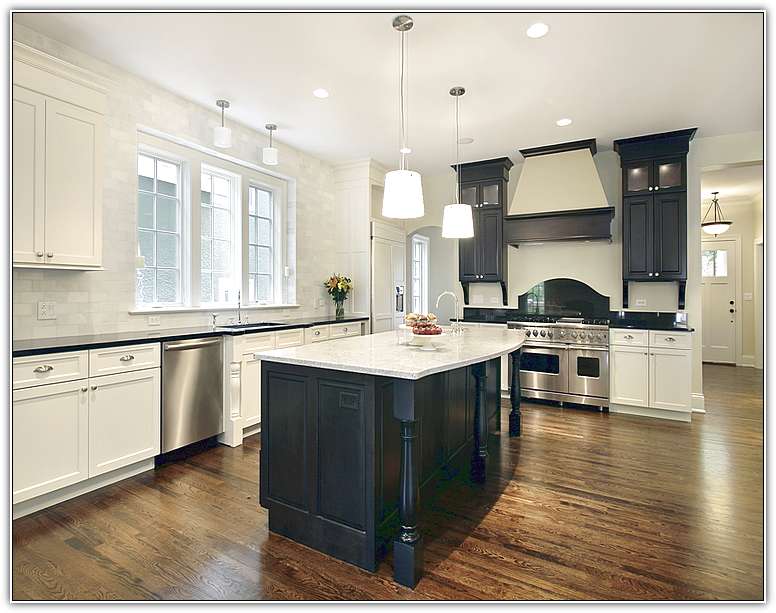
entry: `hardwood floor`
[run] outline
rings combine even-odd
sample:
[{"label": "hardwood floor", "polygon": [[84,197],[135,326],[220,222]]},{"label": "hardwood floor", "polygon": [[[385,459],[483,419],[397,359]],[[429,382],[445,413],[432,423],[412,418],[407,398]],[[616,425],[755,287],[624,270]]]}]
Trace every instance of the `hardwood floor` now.
[{"label": "hardwood floor", "polygon": [[427,501],[422,521],[426,545],[426,573],[414,592],[393,583],[390,557],[374,575],[267,532],[266,514],[257,506],[258,436],[235,449],[220,446],[13,522],[13,599],[271,599],[275,600],[468,599],[699,599],[763,599],[763,417],[762,370],[706,365],[704,373],[707,414],[694,416],[691,424],[525,404],[522,438],[510,440],[505,433],[492,449],[489,482],[483,489],[456,480]]}]

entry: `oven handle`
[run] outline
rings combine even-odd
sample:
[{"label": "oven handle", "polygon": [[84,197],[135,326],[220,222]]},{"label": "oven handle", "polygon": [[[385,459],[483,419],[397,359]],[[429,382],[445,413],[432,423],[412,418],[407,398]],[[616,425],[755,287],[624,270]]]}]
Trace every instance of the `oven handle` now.
[{"label": "oven handle", "polygon": [[609,347],[600,347],[581,345],[569,345],[568,348],[570,350],[584,351],[599,352],[604,352],[609,353]]},{"label": "oven handle", "polygon": [[521,349],[564,349],[568,348],[568,345],[564,344],[524,344]]}]

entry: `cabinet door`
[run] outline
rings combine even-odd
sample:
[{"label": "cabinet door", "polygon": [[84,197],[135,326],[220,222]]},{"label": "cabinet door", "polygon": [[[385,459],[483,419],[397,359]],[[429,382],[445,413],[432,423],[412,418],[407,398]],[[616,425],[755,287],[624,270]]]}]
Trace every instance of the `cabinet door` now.
[{"label": "cabinet door", "polygon": [[686,191],[686,156],[677,156],[675,157],[659,158],[653,161],[653,174],[652,185],[656,191]]},{"label": "cabinet door", "polygon": [[479,233],[474,235],[477,246],[480,280],[487,281],[497,281],[501,279],[503,245],[502,230],[502,212],[500,208],[481,209],[478,213],[478,227]]},{"label": "cabinet door", "polygon": [[103,117],[96,113],[57,100],[46,99],[46,136],[45,153],[46,157],[45,238],[45,264],[100,267],[102,244],[102,163]]},{"label": "cabinet door", "polygon": [[690,412],[691,408],[691,386],[692,372],[691,351],[657,348],[650,348],[650,407],[659,409]]},{"label": "cabinet door", "polygon": [[678,279],[686,279],[687,256],[686,239],[686,192],[662,193],[653,195],[654,245],[654,276],[661,279],[671,280]]},{"label": "cabinet door", "polygon": [[240,402],[241,406],[241,412],[243,419],[243,427],[247,427],[260,422],[260,397],[261,389],[260,385],[261,373],[261,361],[253,357],[253,354],[244,354],[241,366]]},{"label": "cabinet door", "polygon": [[482,208],[491,208],[496,207],[501,208],[504,200],[502,191],[503,183],[500,179],[493,181],[484,181],[479,184],[479,203]]},{"label": "cabinet door", "polygon": [[648,349],[644,347],[619,347],[611,346],[610,351],[610,399],[611,403],[645,407],[649,406],[649,368]]},{"label": "cabinet door", "polygon": [[12,235],[13,263],[26,264],[44,262],[44,227],[45,149],[45,99],[42,95],[17,86],[13,86],[12,110],[13,114],[12,133],[12,216],[13,230]]},{"label": "cabinet door", "polygon": [[461,185],[461,202],[471,206],[473,214],[474,238],[463,239],[459,239],[458,243],[459,249],[459,280],[465,282],[476,281],[478,278],[478,268],[476,242],[478,235],[478,211],[477,207],[478,197],[478,192],[477,185]]},{"label": "cabinet door", "polygon": [[89,476],[93,477],[159,454],[161,438],[160,399],[160,368],[89,378]]},{"label": "cabinet door", "polygon": [[630,162],[622,164],[623,178],[623,195],[642,195],[647,194],[652,191],[653,182],[652,169],[653,167],[651,161],[647,160]]},{"label": "cabinet door", "polygon": [[652,278],[653,266],[653,205],[652,196],[632,196],[623,199],[622,245],[623,261],[623,278],[636,280]]},{"label": "cabinet door", "polygon": [[13,437],[12,441],[13,473],[12,480],[13,504],[18,503],[78,482],[88,478],[88,436],[89,432],[87,380],[45,385],[13,392]]}]

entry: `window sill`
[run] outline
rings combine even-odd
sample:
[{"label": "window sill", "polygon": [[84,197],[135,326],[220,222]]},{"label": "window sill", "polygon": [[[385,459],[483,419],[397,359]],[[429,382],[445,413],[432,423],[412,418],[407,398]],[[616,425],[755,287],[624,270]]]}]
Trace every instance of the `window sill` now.
[{"label": "window sill", "polygon": [[[192,307],[179,306],[151,307],[137,307],[128,311],[130,315],[144,315],[164,313],[208,313],[215,312],[234,311],[238,310],[237,304],[228,306]],[[239,309],[243,311],[266,310],[273,310],[295,308],[301,307],[301,304],[268,304],[266,305],[242,305]]]}]

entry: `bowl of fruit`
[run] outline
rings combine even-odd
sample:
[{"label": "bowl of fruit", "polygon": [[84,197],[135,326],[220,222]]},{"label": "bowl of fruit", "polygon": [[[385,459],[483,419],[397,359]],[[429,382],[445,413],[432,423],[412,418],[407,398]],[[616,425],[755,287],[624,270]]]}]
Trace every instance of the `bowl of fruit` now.
[{"label": "bowl of fruit", "polygon": [[412,335],[410,344],[418,347],[423,350],[431,351],[437,349],[437,342],[444,334],[443,329],[437,323],[437,317],[434,313],[425,314],[409,313],[405,318],[405,328],[411,331]]}]

